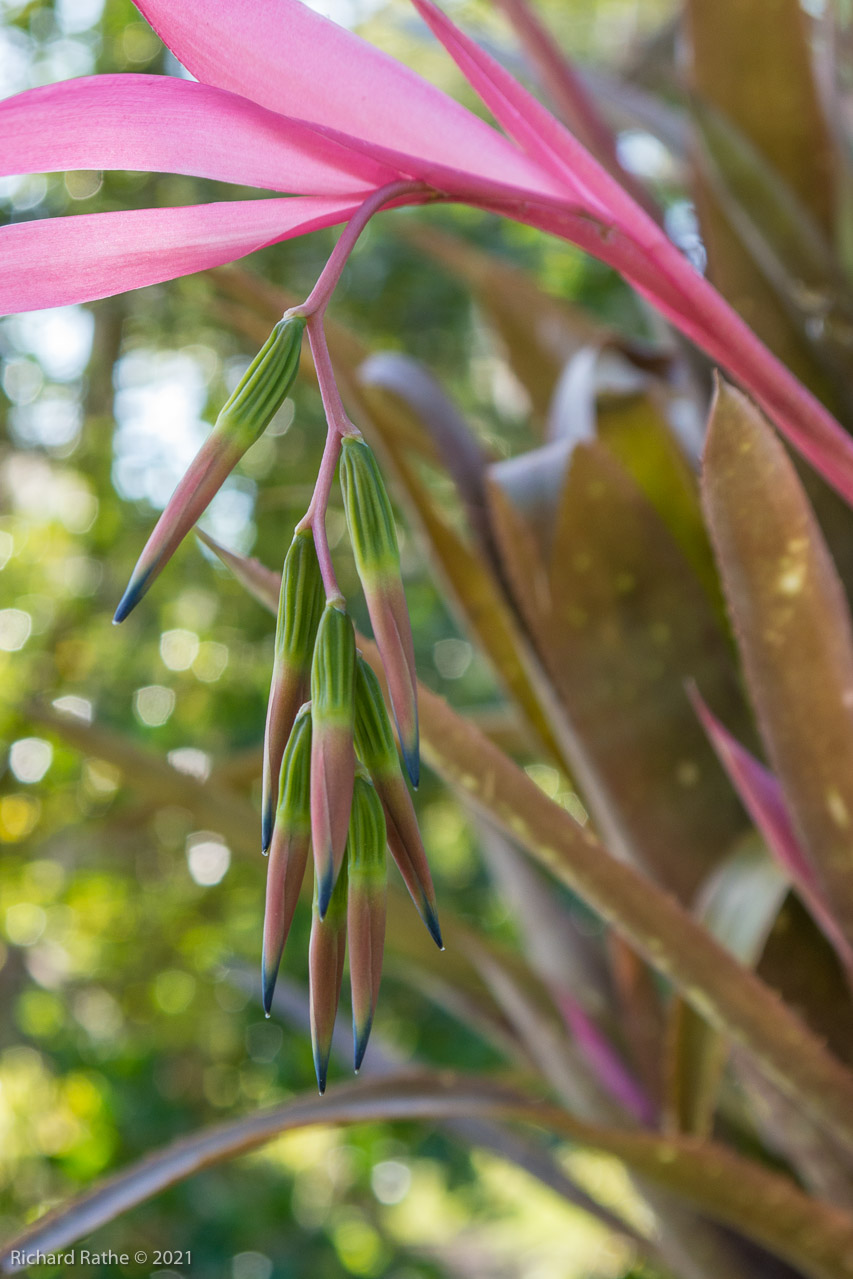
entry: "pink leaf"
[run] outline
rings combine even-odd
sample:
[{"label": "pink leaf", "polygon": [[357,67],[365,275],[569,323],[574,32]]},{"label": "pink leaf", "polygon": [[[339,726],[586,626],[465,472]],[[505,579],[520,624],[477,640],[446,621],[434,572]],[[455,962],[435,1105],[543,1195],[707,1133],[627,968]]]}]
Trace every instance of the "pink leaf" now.
[{"label": "pink leaf", "polygon": [[618,155],[617,138],[579,74],[527,0],[499,0],[500,5],[513,25],[521,43],[559,115],[591,153],[603,166],[656,221],[660,221],[661,213],[654,199],[637,178],[622,166]]},{"label": "pink leaf", "polygon": [[392,138],[400,151],[528,189],[549,189],[546,175],[496,131],[404,65],[295,0],[256,0],[242,6],[229,0],[138,0],[137,6],[178,59],[201,81],[244,95],[277,112],[324,125],[381,144]]},{"label": "pink leaf", "polygon": [[688,690],[695,710],[718,757],[745,807],[772,854],[789,877],[818,926],[836,951],[841,962],[848,972],[853,970],[853,952],[830,911],[814,870],[800,842],[787,809],[782,788],[777,778],[745,749],[712,713],[694,687]]},{"label": "pink leaf", "polygon": [[453,24],[431,0],[411,0],[414,5],[501,125],[528,153],[559,178],[565,190],[583,199],[589,212],[605,218],[617,216],[640,217],[631,229],[642,242],[646,222],[654,225],[570,132],[495,60]]},{"label": "pink leaf", "polygon": [[[492,205],[497,210],[570,240],[614,267],[669,320],[741,383],[784,434],[825,479],[853,505],[853,442],[828,411],[764,345],[713,287],[698,273],[647,214],[566,129],[499,64],[468,38],[429,0],[411,0],[501,124],[543,165],[550,164],[552,173],[564,173],[564,190],[587,205],[579,218],[577,209],[567,209],[568,218],[554,209],[514,211]],[[595,219],[608,225],[596,227]]]},{"label": "pink leaf", "polygon": [[125,169],[183,173],[256,187],[297,193],[344,195],[381,186],[398,176],[397,171],[379,163],[347,145],[325,138],[303,122],[279,116],[247,99],[213,87],[166,76],[123,74],[74,79],[30,90],[0,102],[0,134],[3,138],[1,169],[4,175],[79,169]]},{"label": "pink leaf", "polygon": [[0,315],[101,298],[220,265],[273,243],[348,219],[361,202],[358,198],[295,197],[205,204],[185,207],[114,212],[29,221],[0,228]]}]

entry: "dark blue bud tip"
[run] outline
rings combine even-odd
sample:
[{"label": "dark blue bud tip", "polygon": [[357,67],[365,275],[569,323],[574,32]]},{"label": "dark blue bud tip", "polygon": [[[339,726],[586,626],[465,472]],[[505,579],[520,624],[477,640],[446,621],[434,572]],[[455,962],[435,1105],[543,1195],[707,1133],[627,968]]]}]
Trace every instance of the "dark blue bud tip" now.
[{"label": "dark blue bud tip", "polygon": [[278,974],[277,969],[277,965],[268,973],[266,964],[262,962],[262,990],[263,1006],[266,1017],[270,1018],[274,992]]},{"label": "dark blue bud tip", "polygon": [[321,920],[325,920],[335,883],[335,878],[331,863],[319,886],[318,893],[318,912]]},{"label": "dark blue bud tip", "polygon": [[314,1064],[318,1087],[319,1095],[324,1095],[326,1089],[328,1066],[328,1055],[324,1060],[317,1049],[314,1054]]},{"label": "dark blue bud tip", "polygon": [[419,752],[417,747],[410,751],[403,747],[402,752],[407,773],[412,785],[413,789],[417,790],[419,785],[420,777],[420,765]]},{"label": "dark blue bud tip", "polygon": [[358,1074],[360,1070],[366,1051],[372,1027],[372,1018],[370,1018],[360,1035],[354,1020],[353,1024],[354,1040],[354,1073]]},{"label": "dark blue bud tip", "polygon": [[428,903],[424,903],[424,920],[429,932],[441,952],[445,949],[437,916],[435,912]]},{"label": "dark blue bud tip", "polygon": [[262,814],[262,853],[266,856],[269,850],[272,838],[274,822],[272,810],[272,806],[268,804],[264,806]]},{"label": "dark blue bud tip", "polygon": [[150,579],[150,571],[136,581],[132,578],[114,614],[113,624],[118,625],[126,619],[136,606],[144,594]]}]

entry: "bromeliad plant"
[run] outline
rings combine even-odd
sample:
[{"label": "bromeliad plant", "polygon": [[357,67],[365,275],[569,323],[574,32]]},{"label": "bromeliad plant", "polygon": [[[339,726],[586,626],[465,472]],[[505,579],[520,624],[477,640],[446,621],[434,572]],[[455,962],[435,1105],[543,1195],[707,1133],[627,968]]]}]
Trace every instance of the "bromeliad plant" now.
[{"label": "bromeliad plant", "polygon": [[[450,915],[454,1005],[476,1009],[486,1033],[517,1069],[512,1086],[432,1076],[340,1090],[320,1110],[312,1098],[238,1121],[164,1153],[99,1190],[27,1237],[40,1246],[59,1246],[178,1177],[294,1124],[408,1114],[479,1120],[481,1141],[507,1137],[496,1121],[520,1119],[617,1156],[661,1223],[660,1249],[673,1272],[758,1279],[779,1261],[820,1279],[853,1274],[853,638],[841,581],[795,467],[756,406],[725,381],[715,391],[704,455],[702,505],[681,438],[673,427],[673,387],[689,383],[673,350],[650,352],[565,310],[499,263],[434,232],[410,232],[418,246],[471,281],[498,328],[524,340],[509,348],[535,410],[549,402],[548,438],[540,447],[499,463],[468,432],[463,421],[429,377],[401,357],[355,361],[325,326],[326,307],[360,232],[379,210],[407,204],[463,202],[568,239],[617,269],[683,335],[734,378],[816,470],[849,502],[853,499],[853,442],[823,405],[671,244],[645,191],[629,194],[612,138],[581,83],[522,0],[503,1],[574,132],[570,132],[428,0],[413,1],[504,130],[504,136],[409,72],[292,0],[138,6],[198,82],[129,75],[67,82],[0,103],[7,171],[153,166],[298,193],[292,198],[37,221],[4,228],[0,304],[14,310],[98,297],[234,259],[252,249],[321,226],[345,222],[345,231],[306,301],[270,311],[269,293],[235,272],[219,281],[222,291],[241,289],[265,324],[275,324],[150,538],[115,617],[120,622],[143,595],[235,464],[272,418],[296,376],[306,332],[329,427],[313,497],[284,560],[282,578],[223,550],[222,558],[279,617],[263,752],[262,845],[270,853],[263,949],[264,1004],[274,1008],[276,977],[311,847],[315,885],[310,947],[310,1026],[319,1088],[324,1091],[348,948],[357,1070],[363,1059],[376,1005],[385,930],[386,844],[429,931],[440,947],[435,895],[406,778],[416,786],[420,731],[431,763],[483,821],[482,847],[495,877],[514,906],[526,955],[520,964]],[[849,397],[837,340],[806,322],[791,271],[828,294],[827,316],[850,314],[849,289],[833,273],[825,229],[727,118],[749,115],[736,86],[708,72],[707,5],[689,5],[697,65],[696,162],[713,267],[720,281],[744,256],[774,290],[835,398],[807,360],[795,362],[841,408]],[[345,397],[420,520],[466,624],[499,671],[528,737],[571,793],[568,812],[475,726],[417,684],[393,516],[374,455],[344,409]],[[339,466],[346,521],[377,647],[356,638],[332,565],[324,519]],[[467,517],[467,541],[441,515],[396,429],[413,417],[429,461],[444,460]],[[579,897],[610,927],[606,944],[573,938],[569,913],[519,857],[519,847]],[[835,548],[844,555],[850,516],[824,486],[806,478]],[[390,941],[436,989],[443,980],[403,927]],[[723,604],[728,605],[759,732],[751,723],[731,660]],[[787,23],[773,28],[803,84],[795,0]],[[614,393],[598,377],[602,351],[619,363],[627,393]],[[554,336],[569,367],[552,397]],[[783,964],[772,945],[778,918],[795,964]],[[752,838],[713,747],[764,842]],[[526,1156],[542,1179],[569,1191],[551,1166]],[[384,673],[397,726],[399,752],[377,672]],[[786,347],[762,312],[757,321],[777,350]],[[760,735],[771,769],[755,757]]]}]

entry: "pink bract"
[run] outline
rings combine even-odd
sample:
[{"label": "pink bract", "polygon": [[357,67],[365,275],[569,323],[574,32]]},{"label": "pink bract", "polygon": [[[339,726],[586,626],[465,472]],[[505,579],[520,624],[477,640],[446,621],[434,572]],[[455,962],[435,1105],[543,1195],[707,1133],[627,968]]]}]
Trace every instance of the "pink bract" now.
[{"label": "pink bract", "polygon": [[37,220],[0,229],[0,312],[21,311],[97,298],[223,264],[274,242],[347,220],[369,195],[396,178],[424,184],[395,204],[452,199],[492,210],[569,240],[613,266],[668,319],[743,385],[788,439],[849,502],[853,502],[853,442],[822,404],[779,362],[716,291],[699,275],[634,199],[544,107],[428,0],[412,0],[510,138],[504,136],[397,61],[294,0],[255,0],[248,6],[228,0],[139,0],[138,8],[199,84],[148,76],[100,76],[29,91],[0,104],[1,173],[88,167],[146,168],[187,173],[296,193],[296,197]]}]

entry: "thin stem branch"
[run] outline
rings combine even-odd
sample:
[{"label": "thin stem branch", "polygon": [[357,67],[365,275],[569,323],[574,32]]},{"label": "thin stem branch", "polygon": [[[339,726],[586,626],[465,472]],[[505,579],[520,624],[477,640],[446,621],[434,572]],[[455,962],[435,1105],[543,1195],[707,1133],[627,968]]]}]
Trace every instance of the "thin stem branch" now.
[{"label": "thin stem branch", "polygon": [[308,319],[306,327],[317,379],[325,414],[330,428],[342,436],[357,434],[357,429],[350,420],[342,403],[335,376],[324,328],[322,311],[315,311]]},{"label": "thin stem branch", "polygon": [[398,180],[378,189],[368,197],[348,222],[337,242],[310,295],[302,305],[292,310],[291,314],[298,313],[309,316],[323,315],[348,259],[359,237],[372,216],[384,206],[398,197],[426,190],[426,185],[421,182]]}]

